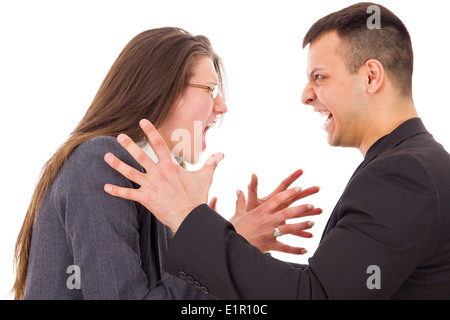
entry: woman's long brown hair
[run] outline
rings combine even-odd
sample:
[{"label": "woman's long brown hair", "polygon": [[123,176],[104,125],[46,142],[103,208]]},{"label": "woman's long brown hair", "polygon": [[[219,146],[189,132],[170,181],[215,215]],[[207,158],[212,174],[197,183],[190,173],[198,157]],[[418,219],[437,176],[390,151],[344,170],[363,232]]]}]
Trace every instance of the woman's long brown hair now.
[{"label": "woman's long brown hair", "polygon": [[14,260],[16,268],[16,279],[12,290],[15,294],[15,299],[20,299],[24,297],[33,227],[36,220],[39,209],[50,186],[68,157],[82,142],[97,136],[117,136],[121,133],[125,133],[135,141],[140,142],[147,141],[145,136],[138,124],[141,119],[147,118],[158,128],[166,118],[184,91],[191,76],[191,70],[198,56],[207,56],[212,59],[222,87],[223,68],[220,59],[214,52],[208,39],[203,36],[194,36],[182,29],[166,27],[144,31],[132,39],[124,48],[106,76],[84,117],[71,134],[68,139],[44,165],[16,242]]}]

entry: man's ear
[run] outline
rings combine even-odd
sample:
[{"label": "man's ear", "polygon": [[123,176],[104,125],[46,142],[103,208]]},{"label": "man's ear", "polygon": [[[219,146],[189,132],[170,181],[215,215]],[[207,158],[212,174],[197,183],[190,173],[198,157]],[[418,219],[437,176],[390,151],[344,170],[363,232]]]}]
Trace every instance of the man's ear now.
[{"label": "man's ear", "polygon": [[361,70],[361,74],[365,82],[365,86],[368,93],[374,93],[378,92],[383,85],[385,78],[385,73],[384,68],[380,61],[373,59],[369,59],[364,65]]}]

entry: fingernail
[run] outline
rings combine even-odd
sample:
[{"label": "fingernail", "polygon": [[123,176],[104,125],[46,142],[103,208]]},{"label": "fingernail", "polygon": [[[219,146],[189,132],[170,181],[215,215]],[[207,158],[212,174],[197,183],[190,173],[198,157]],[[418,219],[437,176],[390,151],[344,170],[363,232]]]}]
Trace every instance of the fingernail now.
[{"label": "fingernail", "polygon": [[216,154],[215,159],[216,160],[214,160],[216,164],[217,164],[224,159],[224,154],[222,153],[218,153],[220,154]]},{"label": "fingernail", "polygon": [[104,187],[105,191],[108,192],[112,192],[112,186],[108,184],[107,183]]},{"label": "fingernail", "polygon": [[310,210],[314,209],[314,205],[308,204],[308,209]]},{"label": "fingernail", "polygon": [[113,158],[112,154],[109,153],[105,155],[105,161],[109,163],[112,163],[114,159],[114,156]]},{"label": "fingernail", "polygon": [[208,159],[206,163],[209,165],[210,165],[214,164],[215,160],[215,155],[212,156]]},{"label": "fingernail", "polygon": [[308,223],[307,223],[309,227],[315,226],[313,225],[316,224],[312,221],[308,221]]},{"label": "fingernail", "polygon": [[117,138],[118,142],[122,143],[125,139],[125,135],[124,134],[120,134]]},{"label": "fingernail", "polygon": [[238,198],[240,195],[240,190],[239,187],[236,191],[236,194]]},{"label": "fingernail", "polygon": [[143,118],[140,122],[140,126],[144,128],[144,127],[148,126],[148,120],[144,119]]},{"label": "fingernail", "polygon": [[304,254],[309,252],[305,249],[302,249],[301,252],[301,254]]},{"label": "fingernail", "polygon": [[303,189],[299,186],[295,188],[295,191],[298,192],[302,190]]}]

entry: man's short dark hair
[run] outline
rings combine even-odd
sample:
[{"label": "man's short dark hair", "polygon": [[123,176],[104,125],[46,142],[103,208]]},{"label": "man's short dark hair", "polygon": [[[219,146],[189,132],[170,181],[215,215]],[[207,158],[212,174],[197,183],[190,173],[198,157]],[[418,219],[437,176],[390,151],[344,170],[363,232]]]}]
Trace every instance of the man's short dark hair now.
[{"label": "man's short dark hair", "polygon": [[[330,14],[317,21],[310,29],[305,36],[303,42],[303,48],[310,44],[326,33],[336,31],[343,44],[342,51],[348,71],[352,74],[356,74],[368,59],[375,59],[380,61],[389,77],[404,96],[412,97],[413,50],[409,33],[407,29],[400,19],[388,9],[375,3],[363,2],[348,7],[336,12]],[[367,21],[372,15],[371,11],[367,12],[370,5],[377,5],[380,9],[380,28],[369,28]]]}]

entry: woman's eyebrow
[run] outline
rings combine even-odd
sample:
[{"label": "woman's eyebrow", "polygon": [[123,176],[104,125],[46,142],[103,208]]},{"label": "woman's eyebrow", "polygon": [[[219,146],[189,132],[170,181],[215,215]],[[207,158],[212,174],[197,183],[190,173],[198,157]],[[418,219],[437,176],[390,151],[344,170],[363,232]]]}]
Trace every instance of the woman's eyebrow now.
[{"label": "woman's eyebrow", "polygon": [[218,85],[218,82],[214,80],[199,80],[197,81],[200,85],[200,83],[204,85]]},{"label": "woman's eyebrow", "polygon": [[218,82],[216,81],[210,81],[206,83],[209,83],[207,84],[214,85],[218,85]]}]

